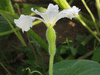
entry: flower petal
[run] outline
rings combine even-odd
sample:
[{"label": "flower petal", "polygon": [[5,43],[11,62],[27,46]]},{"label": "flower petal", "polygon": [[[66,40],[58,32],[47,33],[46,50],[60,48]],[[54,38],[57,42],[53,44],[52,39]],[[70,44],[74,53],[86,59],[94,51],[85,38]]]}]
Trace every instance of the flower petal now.
[{"label": "flower petal", "polygon": [[[40,11],[35,10],[32,8],[31,7],[31,11],[35,12],[36,14],[41,16],[43,18],[42,22],[43,20],[46,21],[47,19],[47,15],[44,13],[38,12]],[[46,24],[46,23],[45,22],[45,24]]]},{"label": "flower petal", "polygon": [[62,18],[66,17],[66,10],[65,9],[63,10],[61,12],[60,11],[58,15],[57,13],[57,15],[54,22],[56,23],[56,22]]},{"label": "flower petal", "polygon": [[66,13],[66,17],[70,18],[71,20],[73,17],[77,17],[78,16],[78,12],[81,10],[75,6],[74,6],[71,8],[67,9]]},{"label": "flower petal", "polygon": [[45,23],[46,22],[42,19],[38,17],[30,17],[34,20],[35,19],[33,18],[38,19]]},{"label": "flower petal", "polygon": [[27,31],[31,28],[29,27],[32,27],[32,24],[35,19],[36,18],[32,19],[31,16],[25,15],[22,14],[19,19],[14,19],[15,24],[20,28],[23,30],[21,31]]},{"label": "flower petal", "polygon": [[55,24],[59,19],[66,17],[71,19],[78,16],[78,12],[81,10],[75,6],[71,7],[73,8],[65,9],[60,12],[59,13],[56,18],[55,20]]},{"label": "flower petal", "polygon": [[55,19],[59,12],[59,10],[57,9],[59,9],[58,5],[54,5],[50,3],[48,6],[46,13],[49,19],[50,19],[50,23],[53,23],[54,19]]},{"label": "flower petal", "polygon": [[40,11],[34,10],[32,7],[31,10],[32,11],[41,16],[43,19],[45,23],[46,24],[50,24],[51,23],[52,24],[57,15],[59,11],[58,8],[59,10],[58,5],[54,5],[50,3],[48,6],[47,11],[44,13],[38,12]]},{"label": "flower petal", "polygon": [[40,11],[34,10],[32,7],[31,10],[42,17],[42,19],[38,18],[45,23],[47,25],[53,27],[58,20],[62,18],[66,17],[71,19],[78,16],[78,12],[81,10],[75,6],[72,6],[74,7],[67,9],[62,10],[64,11],[59,12],[59,10],[57,9],[59,9],[58,5],[54,5],[50,3],[48,6],[47,11],[44,13],[38,12]]}]

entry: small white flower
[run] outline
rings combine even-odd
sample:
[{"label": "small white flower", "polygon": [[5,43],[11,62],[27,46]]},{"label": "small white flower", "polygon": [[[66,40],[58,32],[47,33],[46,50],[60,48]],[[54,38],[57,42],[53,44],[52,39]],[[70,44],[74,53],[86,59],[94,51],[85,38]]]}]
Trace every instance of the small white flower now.
[{"label": "small white flower", "polygon": [[67,17],[71,19],[74,17],[77,17],[78,16],[78,12],[81,10],[79,9],[75,6],[72,7],[72,8],[61,10],[63,11],[59,12],[59,8],[58,5],[54,5],[50,3],[48,6],[47,11],[44,13],[38,12],[40,11],[35,10],[32,8],[31,7],[31,11],[35,12],[36,14],[41,16],[42,18],[43,19],[39,18],[36,18],[41,20],[48,26],[49,26],[53,27],[58,20],[62,18]]},{"label": "small white flower", "polygon": [[35,17],[33,18],[31,18],[31,16],[21,14],[20,18],[18,19],[14,19],[15,24],[20,28],[21,28],[23,32],[26,31],[27,31],[31,28],[29,27],[32,27],[32,24],[35,19]]},{"label": "small white flower", "polygon": [[71,19],[75,17],[78,17],[78,12],[81,10],[75,6],[73,6],[73,7],[66,10],[66,17],[70,18]]}]

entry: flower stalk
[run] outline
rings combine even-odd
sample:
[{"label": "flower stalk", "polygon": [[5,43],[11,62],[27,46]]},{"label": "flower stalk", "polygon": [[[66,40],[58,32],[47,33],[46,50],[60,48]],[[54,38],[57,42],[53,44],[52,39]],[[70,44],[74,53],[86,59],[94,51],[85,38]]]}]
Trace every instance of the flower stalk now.
[{"label": "flower stalk", "polygon": [[98,13],[99,19],[100,21],[100,0],[94,0],[96,1],[96,5]]},{"label": "flower stalk", "polygon": [[54,56],[52,55],[50,55],[49,67],[49,75],[53,75],[53,66]]},{"label": "flower stalk", "polygon": [[96,29],[99,35],[99,30],[95,20],[94,16],[88,7],[85,1],[83,0],[82,1],[85,7],[89,13],[94,23]]},{"label": "flower stalk", "polygon": [[28,32],[40,45],[48,52],[48,45],[36,34],[31,28]]},{"label": "flower stalk", "polygon": [[48,27],[47,31],[46,32],[46,37],[49,44],[49,53],[50,57],[49,64],[49,75],[53,75],[53,66],[54,56],[56,52],[56,43],[55,45],[56,39],[56,35],[55,31],[52,27]]}]

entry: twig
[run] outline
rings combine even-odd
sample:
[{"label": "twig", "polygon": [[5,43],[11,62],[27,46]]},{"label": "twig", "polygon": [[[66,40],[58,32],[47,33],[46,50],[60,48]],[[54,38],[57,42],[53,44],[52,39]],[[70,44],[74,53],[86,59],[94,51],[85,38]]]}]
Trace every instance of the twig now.
[{"label": "twig", "polygon": [[12,75],[2,63],[0,61],[0,65],[7,71],[9,75]]},{"label": "twig", "polygon": [[92,55],[94,51],[93,50],[84,55],[78,58],[77,60],[86,58],[91,55]]}]

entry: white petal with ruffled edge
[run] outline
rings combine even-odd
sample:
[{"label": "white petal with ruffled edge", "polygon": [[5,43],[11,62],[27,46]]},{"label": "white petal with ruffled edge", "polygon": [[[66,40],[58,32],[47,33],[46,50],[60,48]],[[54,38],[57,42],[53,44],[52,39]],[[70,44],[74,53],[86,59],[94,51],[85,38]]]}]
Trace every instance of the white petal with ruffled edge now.
[{"label": "white petal with ruffled edge", "polygon": [[29,27],[32,27],[32,24],[33,22],[36,18],[37,17],[31,18],[31,16],[21,14],[20,18],[18,19],[14,19],[15,24],[20,28],[21,28],[23,32],[26,31],[27,31],[31,28]]},{"label": "white petal with ruffled edge", "polygon": [[54,21],[54,20],[58,14],[59,12],[58,8],[59,10],[58,5],[54,5],[50,3],[48,6],[47,11],[44,13],[38,12],[40,11],[34,10],[35,9],[31,8],[32,11],[36,13],[36,14],[41,16],[43,18],[43,22],[47,25],[53,25]]},{"label": "white petal with ruffled edge", "polygon": [[71,7],[73,8],[65,9],[60,12],[59,13],[56,18],[55,20],[55,24],[59,19],[66,17],[71,19],[75,17],[78,17],[78,12],[81,10],[75,6]]},{"label": "white petal with ruffled edge", "polygon": [[63,11],[59,12],[59,8],[58,5],[54,5],[50,3],[48,6],[47,11],[44,13],[38,12],[40,11],[35,10],[32,8],[31,7],[31,11],[35,12],[36,14],[41,16],[42,18],[43,19],[39,18],[36,19],[39,19],[45,23],[47,25],[51,25],[52,28],[58,20],[62,18],[66,17],[71,19],[78,16],[78,12],[81,10],[75,6],[72,7],[72,8],[61,10]]}]

